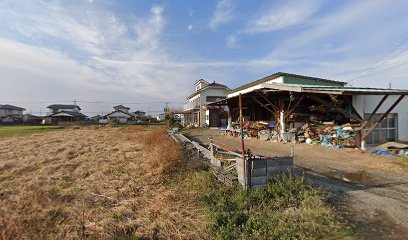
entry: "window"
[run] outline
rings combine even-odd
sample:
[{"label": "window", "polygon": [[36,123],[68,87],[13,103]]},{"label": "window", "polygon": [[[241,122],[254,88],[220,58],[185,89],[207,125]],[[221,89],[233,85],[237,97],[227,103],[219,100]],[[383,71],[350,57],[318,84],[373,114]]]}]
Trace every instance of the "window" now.
[{"label": "window", "polygon": [[[367,145],[368,144],[379,144],[388,141],[396,141],[398,137],[398,114],[394,113],[392,113],[387,116],[375,130],[370,134],[366,140]],[[379,120],[382,114],[375,114],[372,119],[368,125],[368,126],[372,126],[375,122]],[[370,115],[371,114],[365,114],[365,119],[367,119]]]},{"label": "window", "polygon": [[221,96],[207,96],[206,98],[206,102],[215,102],[225,99],[225,97]]}]

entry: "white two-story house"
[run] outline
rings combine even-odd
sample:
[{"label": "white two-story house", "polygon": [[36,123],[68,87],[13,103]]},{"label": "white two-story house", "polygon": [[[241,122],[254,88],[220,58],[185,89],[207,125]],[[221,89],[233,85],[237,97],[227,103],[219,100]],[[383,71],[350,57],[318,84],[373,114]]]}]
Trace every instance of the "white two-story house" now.
[{"label": "white two-story house", "polygon": [[2,117],[6,117],[15,116],[22,117],[23,115],[23,111],[27,109],[7,104],[4,105],[0,105],[0,118]]},{"label": "white two-story house", "polygon": [[213,127],[220,127],[226,125],[227,117],[227,113],[224,109],[212,108],[206,106],[207,104],[222,100],[226,98],[227,94],[226,94],[230,89],[225,85],[216,82],[210,83],[202,79],[198,79],[194,85],[195,91],[187,98],[188,102],[183,109],[183,113],[181,117],[181,122],[183,126],[193,126],[200,127],[204,126]]},{"label": "white two-story house", "polygon": [[13,123],[17,122],[22,119],[24,109],[25,111],[26,109],[19,107],[7,104],[5,105],[1,105],[0,103],[0,122],[7,123]]},{"label": "white two-story house", "polygon": [[[112,121],[123,124],[127,123],[135,118],[135,116],[129,112],[130,108],[127,107],[122,105],[118,105],[113,107],[114,109],[114,111],[106,115],[105,116],[104,118],[108,120],[106,121]],[[102,121],[100,121],[100,123],[105,123]]]}]

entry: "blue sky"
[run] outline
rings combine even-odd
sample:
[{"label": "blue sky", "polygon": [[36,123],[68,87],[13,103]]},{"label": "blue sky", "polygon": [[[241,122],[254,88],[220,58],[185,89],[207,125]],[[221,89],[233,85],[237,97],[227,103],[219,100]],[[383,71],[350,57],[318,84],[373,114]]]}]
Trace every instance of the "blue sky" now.
[{"label": "blue sky", "polygon": [[43,112],[48,103],[68,103],[76,99],[87,115],[110,111],[113,103],[123,103],[135,110],[140,109],[154,112],[162,109],[166,100],[173,107],[179,107],[192,90],[194,81],[200,78],[223,83],[233,88],[279,71],[289,72],[350,82],[354,86],[387,87],[391,81],[393,88],[408,88],[408,1],[402,0],[350,0],[246,1],[242,0],[176,1],[150,1],[146,0],[110,1],[106,0],[24,1],[5,0],[0,2],[0,76],[1,92],[0,103],[11,103],[25,107],[35,113]]}]

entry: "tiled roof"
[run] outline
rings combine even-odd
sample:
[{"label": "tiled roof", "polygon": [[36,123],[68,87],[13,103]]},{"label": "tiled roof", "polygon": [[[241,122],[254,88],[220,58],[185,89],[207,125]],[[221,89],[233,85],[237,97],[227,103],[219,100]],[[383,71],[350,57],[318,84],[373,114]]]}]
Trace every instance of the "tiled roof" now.
[{"label": "tiled roof", "polygon": [[0,105],[0,109],[16,110],[26,110],[26,109],[11,105],[7,104],[3,105]]},{"label": "tiled roof", "polygon": [[61,113],[69,114],[70,115],[74,117],[87,117],[87,116],[79,112],[71,111],[62,111],[55,113],[49,116],[52,117],[54,115]]},{"label": "tiled roof", "polygon": [[58,104],[54,104],[49,106],[46,108],[53,109],[75,109],[76,106],[80,111],[81,109],[78,105],[74,105]]}]

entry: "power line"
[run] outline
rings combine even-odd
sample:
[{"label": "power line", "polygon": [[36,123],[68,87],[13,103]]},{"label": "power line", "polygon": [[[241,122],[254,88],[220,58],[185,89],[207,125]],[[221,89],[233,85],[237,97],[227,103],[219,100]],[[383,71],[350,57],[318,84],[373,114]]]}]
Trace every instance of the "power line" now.
[{"label": "power line", "polygon": [[[408,47],[403,49],[396,54],[392,56],[389,58],[387,57],[391,54],[397,49],[407,42],[408,40],[408,38],[407,38],[404,40],[390,51],[390,52],[385,55],[378,61],[370,67],[357,76],[349,80],[347,83],[351,83],[356,80],[372,75],[372,71],[379,68],[385,64],[389,62],[399,56],[408,49]],[[378,70],[376,73],[379,72]]]},{"label": "power line", "polygon": [[380,69],[374,72],[369,73],[358,78],[354,79],[355,80],[365,78],[372,75],[380,72],[386,70],[392,69],[408,63],[408,61],[407,61],[400,63],[386,68]]}]

